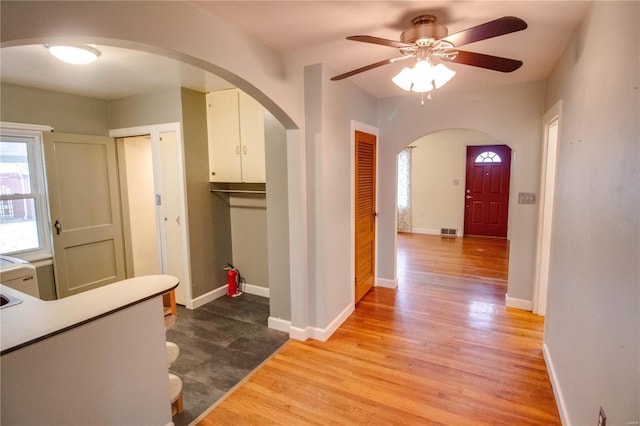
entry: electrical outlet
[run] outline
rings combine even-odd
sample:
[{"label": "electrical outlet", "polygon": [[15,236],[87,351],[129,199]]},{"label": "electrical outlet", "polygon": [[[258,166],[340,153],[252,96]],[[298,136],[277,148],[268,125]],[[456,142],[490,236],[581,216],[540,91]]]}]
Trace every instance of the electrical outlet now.
[{"label": "electrical outlet", "polygon": [[606,415],[602,406],[601,405],[599,412],[598,422],[598,426],[606,426]]}]

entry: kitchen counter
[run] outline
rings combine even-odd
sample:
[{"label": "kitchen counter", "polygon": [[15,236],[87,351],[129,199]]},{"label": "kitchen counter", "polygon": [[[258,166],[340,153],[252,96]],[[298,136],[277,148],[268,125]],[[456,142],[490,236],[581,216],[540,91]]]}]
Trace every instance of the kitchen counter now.
[{"label": "kitchen counter", "polygon": [[0,343],[0,354],[3,355],[63,332],[160,295],[174,289],[178,284],[177,278],[167,275],[150,275],[120,281],[89,291],[57,300],[49,301],[41,300],[0,284],[0,293],[21,299],[22,303],[0,309],[0,324],[2,337]]},{"label": "kitchen counter", "polygon": [[0,286],[1,293],[22,299],[22,303],[0,309],[1,344],[0,383],[2,394],[0,401],[0,424],[59,425],[75,426],[96,425],[171,425],[171,404],[166,353],[166,339],[162,295],[178,286],[177,278],[166,275],[154,275],[129,279],[58,300],[44,301],[4,286]]}]

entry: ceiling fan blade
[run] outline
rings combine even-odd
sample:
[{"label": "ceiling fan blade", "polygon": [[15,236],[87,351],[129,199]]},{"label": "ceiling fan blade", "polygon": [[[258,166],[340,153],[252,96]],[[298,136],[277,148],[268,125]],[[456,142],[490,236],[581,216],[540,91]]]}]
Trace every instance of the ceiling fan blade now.
[{"label": "ceiling fan blade", "polygon": [[409,55],[405,55],[397,57],[386,59],[354,70],[332,77],[331,80],[334,81],[341,80],[348,77],[388,64],[411,58],[416,55],[410,54]]},{"label": "ceiling fan blade", "polygon": [[452,34],[442,39],[452,43],[457,47],[483,40],[523,30],[528,27],[527,23],[518,17],[507,16]]},{"label": "ceiling fan blade", "polygon": [[442,56],[442,60],[445,61],[474,66],[506,73],[515,71],[523,65],[523,61],[472,52],[457,50],[457,56],[453,59],[448,59]]},{"label": "ceiling fan blade", "polygon": [[355,36],[350,36],[345,38],[348,40],[357,41],[375,44],[382,45],[390,47],[399,48],[404,48],[411,47],[412,45],[393,40],[386,39],[372,36],[362,35]]}]

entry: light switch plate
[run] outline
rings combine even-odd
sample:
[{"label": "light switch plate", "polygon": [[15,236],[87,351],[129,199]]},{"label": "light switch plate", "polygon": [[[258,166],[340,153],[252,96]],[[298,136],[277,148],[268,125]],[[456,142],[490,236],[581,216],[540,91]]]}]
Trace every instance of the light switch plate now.
[{"label": "light switch plate", "polygon": [[518,204],[535,204],[536,200],[536,194],[534,193],[518,193]]}]

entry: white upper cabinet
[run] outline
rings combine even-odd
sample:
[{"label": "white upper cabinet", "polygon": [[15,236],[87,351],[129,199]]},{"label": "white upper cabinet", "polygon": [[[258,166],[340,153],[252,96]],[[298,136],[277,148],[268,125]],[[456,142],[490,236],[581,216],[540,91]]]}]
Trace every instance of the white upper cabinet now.
[{"label": "white upper cabinet", "polygon": [[258,102],[238,89],[207,93],[207,123],[208,127],[210,182],[232,182],[265,183],[265,149],[264,126],[264,109]]}]

